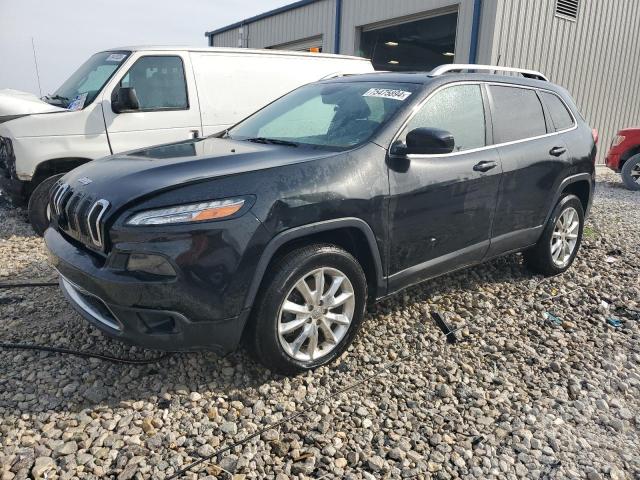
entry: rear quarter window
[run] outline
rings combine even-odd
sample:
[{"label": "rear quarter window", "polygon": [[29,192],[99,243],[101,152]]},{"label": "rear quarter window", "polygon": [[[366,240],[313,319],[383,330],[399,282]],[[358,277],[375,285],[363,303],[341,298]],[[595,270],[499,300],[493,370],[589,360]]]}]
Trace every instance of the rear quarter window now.
[{"label": "rear quarter window", "polygon": [[545,104],[553,122],[553,127],[554,131],[561,131],[570,128],[574,125],[573,117],[562,100],[556,94],[545,92],[540,92],[540,96]]},{"label": "rear quarter window", "polygon": [[547,132],[542,105],[535,90],[524,88],[491,85],[489,88],[493,102],[492,117],[494,129],[494,143],[502,143],[530,138],[545,135]]}]

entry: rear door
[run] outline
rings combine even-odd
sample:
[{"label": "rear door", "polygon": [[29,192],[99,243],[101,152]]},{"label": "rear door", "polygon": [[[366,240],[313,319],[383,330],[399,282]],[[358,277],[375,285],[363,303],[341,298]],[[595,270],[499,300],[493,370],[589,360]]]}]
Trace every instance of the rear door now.
[{"label": "rear door", "polygon": [[539,93],[536,89],[518,86],[493,84],[488,86],[489,97],[492,113],[494,139],[502,164],[503,174],[492,232],[491,246],[488,257],[530,245],[536,242],[542,230],[558,180],[567,164],[567,148],[561,135],[556,134],[550,119],[546,118]]},{"label": "rear door", "polygon": [[389,158],[390,203],[389,208],[390,249],[389,256],[390,273],[389,290],[394,291],[402,287],[459,267],[479,262],[489,247],[490,232],[501,174],[500,162],[496,150],[490,144],[490,132],[486,99],[481,85],[472,83],[446,86],[432,94],[399,135],[399,139],[404,140],[408,132],[416,128],[425,127],[444,129],[454,135],[455,151],[444,155],[408,155],[406,159]]},{"label": "rear door", "polygon": [[[105,120],[108,136],[113,153],[154,145],[189,139],[201,135],[201,123],[196,86],[190,66],[188,54],[180,52],[161,53],[149,52],[138,58],[106,89],[102,101]],[[140,111],[115,113],[111,106],[112,91],[121,87],[134,87],[140,104]]]}]

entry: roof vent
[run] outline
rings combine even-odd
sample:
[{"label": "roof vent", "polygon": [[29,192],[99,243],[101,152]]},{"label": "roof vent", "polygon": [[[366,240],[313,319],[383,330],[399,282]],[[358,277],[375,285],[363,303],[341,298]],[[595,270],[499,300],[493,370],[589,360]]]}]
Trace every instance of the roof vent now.
[{"label": "roof vent", "polygon": [[579,0],[556,0],[555,14],[562,17],[572,19],[576,21],[579,7]]}]

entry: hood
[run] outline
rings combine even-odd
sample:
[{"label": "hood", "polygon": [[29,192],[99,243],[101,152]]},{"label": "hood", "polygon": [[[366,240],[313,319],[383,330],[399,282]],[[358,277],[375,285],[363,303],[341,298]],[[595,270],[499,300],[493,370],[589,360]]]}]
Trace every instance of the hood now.
[{"label": "hood", "polygon": [[309,148],[259,144],[246,141],[238,141],[227,139],[207,138],[154,147],[112,156],[90,162],[75,169],[63,177],[63,182],[68,183],[74,192],[85,190],[87,195],[96,200],[104,198],[117,208],[138,198],[191,183],[231,175],[303,162],[335,155],[336,152]]},{"label": "hood", "polygon": [[640,127],[627,127],[629,128],[624,128],[620,130],[619,130],[618,134],[621,135],[629,134],[632,135],[640,135]]},{"label": "hood", "polygon": [[40,99],[35,94],[8,89],[0,90],[0,123],[22,116],[38,113],[44,113],[60,111],[66,111],[63,108],[51,105]]}]

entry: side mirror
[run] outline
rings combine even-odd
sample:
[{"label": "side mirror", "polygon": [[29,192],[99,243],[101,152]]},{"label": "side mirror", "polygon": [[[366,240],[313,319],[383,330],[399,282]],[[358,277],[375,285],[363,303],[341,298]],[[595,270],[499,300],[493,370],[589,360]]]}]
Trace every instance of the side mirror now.
[{"label": "side mirror", "polygon": [[135,88],[129,87],[121,87],[113,91],[111,100],[112,110],[116,113],[121,113],[129,111],[136,111],[140,109],[139,101],[136,92]]},{"label": "side mirror", "polygon": [[397,155],[420,154],[431,154],[435,155],[442,154],[452,153],[456,144],[452,134],[448,131],[434,128],[428,128],[422,127],[410,131],[406,137],[406,144],[398,142],[392,146],[391,153]]}]

